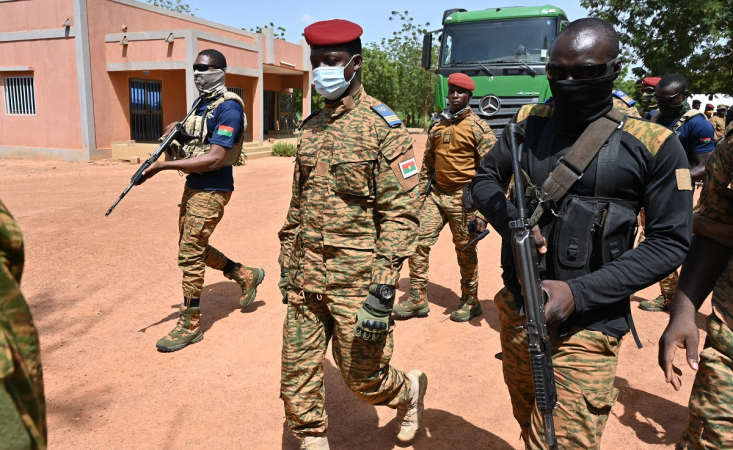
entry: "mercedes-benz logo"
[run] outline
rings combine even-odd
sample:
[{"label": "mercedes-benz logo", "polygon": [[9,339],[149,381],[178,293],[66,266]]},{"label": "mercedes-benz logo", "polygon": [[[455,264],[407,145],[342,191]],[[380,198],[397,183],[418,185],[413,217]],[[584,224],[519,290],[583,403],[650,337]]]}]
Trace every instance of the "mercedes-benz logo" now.
[{"label": "mercedes-benz logo", "polygon": [[478,108],[480,112],[487,116],[492,116],[496,114],[501,108],[501,101],[499,97],[492,94],[490,94],[485,96],[480,99],[478,104]]}]

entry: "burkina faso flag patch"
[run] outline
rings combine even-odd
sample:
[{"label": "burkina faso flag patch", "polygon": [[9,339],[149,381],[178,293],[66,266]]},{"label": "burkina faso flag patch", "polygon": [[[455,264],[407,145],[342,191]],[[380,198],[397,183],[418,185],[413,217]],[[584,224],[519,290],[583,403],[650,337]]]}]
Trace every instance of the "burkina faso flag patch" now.
[{"label": "burkina faso flag patch", "polygon": [[230,127],[224,125],[220,125],[217,132],[218,135],[224,135],[222,136],[232,137],[234,129]]},{"label": "burkina faso flag patch", "polygon": [[406,179],[418,173],[417,165],[415,158],[411,158],[398,164],[402,175]]}]

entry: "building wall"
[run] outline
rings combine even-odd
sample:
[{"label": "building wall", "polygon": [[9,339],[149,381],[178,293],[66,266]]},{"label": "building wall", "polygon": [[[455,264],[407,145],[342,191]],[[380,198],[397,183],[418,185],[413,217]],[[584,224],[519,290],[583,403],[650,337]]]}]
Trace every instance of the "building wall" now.
[{"label": "building wall", "polygon": [[[0,127],[1,145],[11,147],[33,147],[53,149],[81,149],[80,120],[80,111],[74,39],[70,38],[11,42],[0,42],[0,67],[25,66],[32,68],[32,72],[0,72],[0,77],[8,77],[33,75],[36,107],[36,116],[6,115],[4,93],[0,89]],[[68,156],[73,159],[77,159],[74,154]]]},{"label": "building wall", "polygon": [[[37,30],[54,29],[61,29],[63,24],[67,18],[71,19],[72,27],[76,26],[73,22],[73,0],[34,0],[30,1],[7,1],[0,3],[0,33]],[[7,18],[13,18],[9,21]]]}]

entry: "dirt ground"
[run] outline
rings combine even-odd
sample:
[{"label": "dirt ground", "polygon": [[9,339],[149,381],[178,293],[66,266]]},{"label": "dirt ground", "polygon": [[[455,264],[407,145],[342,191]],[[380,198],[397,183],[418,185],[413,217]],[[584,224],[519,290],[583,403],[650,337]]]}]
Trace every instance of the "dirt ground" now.
[{"label": "dirt ground", "polygon": [[[82,163],[0,160],[0,197],[15,216],[26,236],[26,266],[22,289],[30,303],[40,333],[48,409],[50,449],[298,449],[298,444],[286,428],[279,392],[281,329],[285,309],[278,290],[278,231],[286,216],[293,163],[291,158],[256,159],[234,170],[236,190],[211,243],[238,262],[266,268],[267,276],[252,307],[240,309],[238,286],[216,271],[208,270],[202,302],[204,341],[167,355],[156,351],[155,342],[175,326],[180,295],[180,272],[176,264],[178,207],[184,180],[176,173],[162,173],[143,186],[135,187],[109,218],[103,215],[125,186],[136,167],[120,162]],[[326,370],[327,409],[330,415],[329,440],[333,449],[383,450],[402,447],[420,450],[467,449],[521,449],[520,430],[513,417],[501,370],[498,314],[491,299],[500,288],[499,239],[494,232],[479,245],[481,274],[480,295],[485,315],[462,325],[447,319],[459,300],[459,272],[447,228],[433,251],[429,290],[431,303],[430,317],[397,323],[393,364],[402,369],[420,368],[430,377],[426,400],[425,429],[410,447],[396,444],[394,410],[363,404],[345,388],[329,354]],[[657,363],[657,340],[668,321],[668,314],[643,312],[633,305],[634,316],[645,348],[637,350],[630,336],[625,338],[616,383],[621,392],[603,436],[603,449],[668,449],[682,433],[693,375],[679,352],[677,360],[684,373],[681,393],[666,385]],[[659,295],[657,285],[641,291],[635,301]],[[406,263],[400,281],[402,299],[409,285]],[[709,303],[697,317],[702,331]],[[417,135],[417,152],[422,154],[424,136]]]}]

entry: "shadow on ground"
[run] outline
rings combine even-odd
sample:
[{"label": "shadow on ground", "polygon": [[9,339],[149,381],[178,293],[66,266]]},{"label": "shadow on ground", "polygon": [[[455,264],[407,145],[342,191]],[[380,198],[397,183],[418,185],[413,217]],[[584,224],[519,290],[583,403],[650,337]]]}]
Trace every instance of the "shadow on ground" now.
[{"label": "shadow on ground", "polygon": [[[430,408],[430,388],[426,395],[425,426],[411,444],[401,444],[396,438],[397,424],[394,418],[380,428],[377,407],[367,404],[355,396],[344,383],[338,370],[330,361],[326,360],[325,368],[326,406],[329,416],[329,427],[328,432],[329,444],[332,448],[348,449],[361,448],[371,450],[389,450],[395,448],[411,447],[417,450],[472,450],[477,448],[495,450],[511,450],[515,448],[499,437],[474,425],[457,415],[438,409]],[[292,435],[285,421],[283,427],[282,450],[299,450],[299,441]]]},{"label": "shadow on ground", "polygon": [[[686,423],[687,413],[687,408],[674,402],[636,388],[632,387],[626,379],[617,376],[614,385],[620,391],[618,400],[624,407],[624,413],[618,417],[620,423],[634,431],[639,440],[648,444],[661,445],[674,445],[682,434]],[[662,378],[660,371],[660,383]]]},{"label": "shadow on ground", "polygon": [[[217,322],[227,317],[233,312],[238,311],[244,314],[254,313],[258,308],[265,305],[264,301],[255,300],[251,305],[246,308],[242,308],[239,303],[241,295],[241,289],[237,283],[230,281],[223,281],[205,287],[200,304],[202,311],[201,325],[203,333],[207,331]],[[148,329],[167,322],[172,321],[171,327],[175,326],[175,322],[178,318],[180,304],[177,303],[170,306],[173,311],[160,320],[149,325],[137,331],[145,333]]]}]

